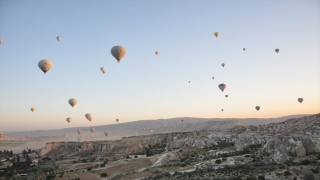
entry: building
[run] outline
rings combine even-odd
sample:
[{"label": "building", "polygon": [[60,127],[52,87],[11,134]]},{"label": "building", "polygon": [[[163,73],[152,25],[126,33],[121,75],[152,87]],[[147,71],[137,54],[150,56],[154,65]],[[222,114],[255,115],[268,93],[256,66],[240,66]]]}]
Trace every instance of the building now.
[{"label": "building", "polygon": [[1,167],[0,165],[0,169],[7,169],[5,168],[10,167],[14,164],[12,162],[6,161],[6,163],[5,161]]}]

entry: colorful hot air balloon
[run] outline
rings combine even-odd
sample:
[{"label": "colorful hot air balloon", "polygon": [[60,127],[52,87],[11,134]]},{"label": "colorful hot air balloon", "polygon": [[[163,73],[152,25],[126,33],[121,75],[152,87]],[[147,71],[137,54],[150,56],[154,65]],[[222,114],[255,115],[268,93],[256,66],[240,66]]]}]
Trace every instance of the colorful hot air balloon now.
[{"label": "colorful hot air balloon", "polygon": [[114,46],[113,48],[112,46],[111,52],[112,56],[116,59],[117,59],[118,63],[120,63],[120,60],[124,57],[126,53],[126,49],[122,46]]},{"label": "colorful hot air balloon", "polygon": [[225,63],[222,63],[222,67],[225,67]]},{"label": "colorful hot air balloon", "polygon": [[72,120],[72,118],[68,117],[67,119],[66,117],[66,120],[69,124]]},{"label": "colorful hot air balloon", "polygon": [[35,108],[33,108],[29,109],[33,112],[34,112]]},{"label": "colorful hot air balloon", "polygon": [[301,104],[303,102],[303,98],[298,98],[298,100]]},{"label": "colorful hot air balloon", "polygon": [[0,44],[4,43],[3,42],[2,38],[1,40],[0,38]]},{"label": "colorful hot air balloon", "polygon": [[155,54],[158,55],[159,53],[160,52],[156,51]]},{"label": "colorful hot air balloon", "polygon": [[57,36],[56,38],[58,41],[62,40],[62,37],[61,36]]},{"label": "colorful hot air balloon", "polygon": [[92,121],[92,117],[90,113],[86,113],[88,114],[85,114],[85,117],[91,122]]},{"label": "colorful hot air balloon", "polygon": [[47,72],[51,69],[53,65],[51,61],[49,60],[41,60],[38,62],[38,66],[44,73],[45,75],[46,73]]},{"label": "colorful hot air balloon", "polygon": [[258,112],[260,110],[260,106],[256,106],[255,108]]},{"label": "colorful hot air balloon", "polygon": [[105,70],[104,67],[101,67],[100,69],[103,73],[104,74],[105,74]]},{"label": "colorful hot air balloon", "polygon": [[216,37],[216,39],[219,35],[219,32],[215,32],[214,34]]},{"label": "colorful hot air balloon", "polygon": [[247,50],[245,49],[247,48],[243,48],[243,51]]},{"label": "colorful hot air balloon", "polygon": [[274,52],[277,52],[278,54],[279,50],[278,48],[274,50],[276,51]]},{"label": "colorful hot air balloon", "polygon": [[219,84],[219,86],[218,86],[221,91],[222,89],[222,92],[225,90],[226,86],[225,84]]},{"label": "colorful hot air balloon", "polygon": [[77,100],[73,98],[69,99],[68,103],[69,101],[69,103],[72,107],[72,108],[77,104]]},{"label": "colorful hot air balloon", "polygon": [[0,137],[1,139],[4,135],[4,133],[0,132]]},{"label": "colorful hot air balloon", "polygon": [[104,132],[104,135],[107,136],[108,136],[108,132]]}]

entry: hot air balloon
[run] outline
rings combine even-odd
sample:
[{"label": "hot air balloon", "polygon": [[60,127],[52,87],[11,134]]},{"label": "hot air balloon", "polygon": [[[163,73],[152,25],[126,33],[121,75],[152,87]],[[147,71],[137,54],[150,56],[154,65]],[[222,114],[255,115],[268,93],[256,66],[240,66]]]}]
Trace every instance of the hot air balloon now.
[{"label": "hot air balloon", "polygon": [[119,122],[119,119],[116,119],[117,122]]},{"label": "hot air balloon", "polygon": [[225,63],[222,63],[222,67],[225,67]]},{"label": "hot air balloon", "polygon": [[276,51],[274,52],[277,52],[278,54],[279,50],[278,48],[274,50]]},{"label": "hot air balloon", "polygon": [[66,117],[66,120],[69,124],[72,120],[72,118],[68,117],[67,119]]},{"label": "hot air balloon", "polygon": [[2,38],[1,40],[0,38],[0,44],[4,43],[3,42]]},{"label": "hot air balloon", "polygon": [[247,48],[243,48],[243,51],[247,50],[245,49]]},{"label": "hot air balloon", "polygon": [[26,134],[26,138],[29,138],[31,136],[27,135]]},{"label": "hot air balloon", "polygon": [[38,62],[38,66],[44,73],[45,75],[46,73],[47,72],[51,69],[53,65],[51,61],[49,60],[41,60]]},{"label": "hot air balloon", "polygon": [[62,37],[61,36],[57,36],[56,38],[58,41],[62,40]]},{"label": "hot air balloon", "polygon": [[190,84],[190,81],[189,82]]},{"label": "hot air balloon", "polygon": [[184,122],[184,119],[181,119],[181,122]]},{"label": "hot air balloon", "polygon": [[87,113],[86,115],[85,113],[85,117],[90,121],[92,121],[92,117],[90,113]]},{"label": "hot air balloon", "polygon": [[126,53],[126,49],[122,46],[114,46],[113,48],[112,46],[111,52],[112,56],[116,59],[117,59],[118,63],[120,63],[120,60],[124,57]]},{"label": "hot air balloon", "polygon": [[35,108],[33,108],[29,109],[33,112],[34,112]]},{"label": "hot air balloon", "polygon": [[156,51],[155,54],[158,55],[159,53],[160,52]]},{"label": "hot air balloon", "polygon": [[101,67],[100,69],[103,73],[104,74],[105,74],[105,70],[104,67]]},{"label": "hot air balloon", "polygon": [[104,135],[107,136],[108,136],[108,132],[104,132]]},{"label": "hot air balloon", "polygon": [[225,84],[219,84],[218,88],[219,87],[220,90],[221,88],[222,92],[225,90],[226,86]]},{"label": "hot air balloon", "polygon": [[225,95],[226,98],[228,98],[228,95]]},{"label": "hot air balloon", "polygon": [[4,135],[4,133],[0,132],[0,137],[1,139]]},{"label": "hot air balloon", "polygon": [[303,98],[298,98],[298,100],[301,104],[303,102]]},{"label": "hot air balloon", "polygon": [[260,106],[256,106],[255,108],[258,112],[260,110]]},{"label": "hot air balloon", "polygon": [[211,78],[214,79],[214,77]]},{"label": "hot air balloon", "polygon": [[91,128],[90,131],[92,132],[96,129],[93,128]]},{"label": "hot air balloon", "polygon": [[79,135],[82,133],[82,132],[79,128],[77,131]]},{"label": "hot air balloon", "polygon": [[153,130],[150,130],[151,133],[153,133]]},{"label": "hot air balloon", "polygon": [[221,111],[224,111],[224,109],[221,109]]},{"label": "hot air balloon", "polygon": [[73,98],[69,99],[68,103],[69,101],[69,103],[72,107],[72,108],[77,104],[77,100]]},{"label": "hot air balloon", "polygon": [[216,37],[216,39],[219,35],[219,32],[215,32],[214,34]]}]

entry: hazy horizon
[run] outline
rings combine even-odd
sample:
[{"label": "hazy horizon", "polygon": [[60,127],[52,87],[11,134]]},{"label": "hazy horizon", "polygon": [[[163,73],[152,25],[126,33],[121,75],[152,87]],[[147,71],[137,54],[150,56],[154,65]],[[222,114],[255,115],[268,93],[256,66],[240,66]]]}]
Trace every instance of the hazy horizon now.
[{"label": "hazy horizon", "polygon": [[[0,132],[11,130],[54,129],[112,124],[118,119],[122,122],[131,122],[140,119],[165,119],[175,117],[227,118],[268,118],[285,116],[295,114],[315,114],[320,112],[320,33],[320,1],[303,1],[299,0],[274,2],[268,1],[185,1],[102,1],[17,1],[1,0],[0,5],[0,38],[4,41],[0,46]],[[117,45],[125,46],[127,53],[119,64],[109,50]],[[52,60],[53,68],[45,74],[38,68],[38,60],[47,59]],[[74,97],[79,101],[73,109],[67,101]],[[221,83],[225,83],[227,87],[223,93],[217,86]],[[91,122],[85,118],[85,113],[91,113],[93,118]],[[99,67],[105,67],[106,73],[102,74]],[[213,35],[216,31],[220,33],[218,39]],[[66,122],[67,117],[73,118],[71,123]],[[297,102],[298,97],[305,100],[301,103]],[[61,36],[63,40],[57,41],[56,36]],[[260,112],[256,110],[255,106],[261,106]],[[276,48],[280,49],[279,53],[274,52]],[[34,106],[35,112],[29,111]],[[159,55],[155,55],[155,51],[159,51]]]}]

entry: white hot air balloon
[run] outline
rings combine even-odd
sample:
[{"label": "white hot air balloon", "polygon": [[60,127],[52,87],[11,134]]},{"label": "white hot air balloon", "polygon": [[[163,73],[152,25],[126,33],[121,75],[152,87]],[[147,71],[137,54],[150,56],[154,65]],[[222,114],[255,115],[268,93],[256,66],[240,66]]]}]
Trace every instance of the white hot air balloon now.
[{"label": "white hot air balloon", "polygon": [[44,73],[45,75],[46,73],[47,72],[51,69],[53,65],[51,61],[49,60],[41,60],[38,62],[38,66]]},{"label": "white hot air balloon", "polygon": [[77,100],[73,98],[71,99],[69,99],[68,103],[69,101],[69,103],[72,107],[72,108],[77,104]]},{"label": "white hot air balloon", "polygon": [[126,53],[126,49],[122,46],[114,46],[113,48],[112,46],[111,52],[112,56],[118,61],[119,64],[120,62],[120,60],[124,57]]}]

